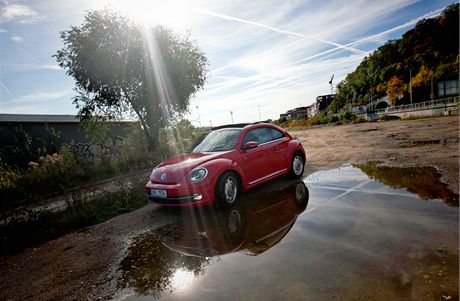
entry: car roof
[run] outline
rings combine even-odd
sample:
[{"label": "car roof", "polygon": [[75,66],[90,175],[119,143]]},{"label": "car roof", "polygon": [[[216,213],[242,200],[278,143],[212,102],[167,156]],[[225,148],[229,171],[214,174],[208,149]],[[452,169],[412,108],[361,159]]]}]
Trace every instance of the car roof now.
[{"label": "car roof", "polygon": [[211,128],[211,131],[228,128],[243,128],[247,126],[259,124],[263,124],[270,125],[272,124],[267,121],[257,121],[259,122],[250,123],[246,123],[230,124],[219,126]]}]

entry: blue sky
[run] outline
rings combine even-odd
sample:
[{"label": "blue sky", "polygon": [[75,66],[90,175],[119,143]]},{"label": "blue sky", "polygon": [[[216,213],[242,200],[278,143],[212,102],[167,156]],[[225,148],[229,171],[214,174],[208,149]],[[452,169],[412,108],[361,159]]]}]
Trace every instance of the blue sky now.
[{"label": "blue sky", "polygon": [[84,0],[8,1],[0,0],[0,113],[41,114],[75,114],[76,110],[72,102],[74,81],[57,65],[52,55],[63,46],[58,33],[82,22],[85,11],[107,7],[119,10],[138,21],[165,24],[179,32],[190,31],[191,37],[202,47],[210,62],[209,79],[204,88],[193,99],[187,117],[196,125],[223,124],[231,122],[231,110],[235,122],[251,122],[259,119],[259,111],[262,119],[274,119],[287,110],[295,107],[310,105],[318,95],[329,94],[331,89],[328,83],[333,73],[335,85],[357,67],[363,58],[388,40],[398,38],[422,18],[437,16],[451,1],[433,1],[401,0],[371,1],[270,0],[232,1],[186,0],[122,0],[110,1]]}]

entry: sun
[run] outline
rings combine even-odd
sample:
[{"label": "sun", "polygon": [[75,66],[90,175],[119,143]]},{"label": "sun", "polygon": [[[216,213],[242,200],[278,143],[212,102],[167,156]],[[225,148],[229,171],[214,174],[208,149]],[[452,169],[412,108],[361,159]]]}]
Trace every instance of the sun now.
[{"label": "sun", "polygon": [[177,290],[181,290],[186,288],[191,285],[195,277],[193,273],[182,269],[177,269],[179,270],[176,270],[171,280],[171,284],[174,289]]},{"label": "sun", "polygon": [[160,24],[178,30],[186,30],[190,28],[197,17],[190,5],[191,2],[186,0],[116,0],[114,1],[107,1],[107,7],[108,7],[125,14],[136,22],[148,25]]}]

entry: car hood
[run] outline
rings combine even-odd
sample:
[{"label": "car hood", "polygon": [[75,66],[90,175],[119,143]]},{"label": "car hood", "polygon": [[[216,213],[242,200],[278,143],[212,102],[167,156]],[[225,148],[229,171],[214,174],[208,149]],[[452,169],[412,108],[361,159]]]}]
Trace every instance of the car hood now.
[{"label": "car hood", "polygon": [[183,179],[191,170],[209,161],[220,157],[227,152],[218,152],[216,153],[188,153],[179,155],[171,158],[157,166],[153,171],[150,179],[156,183],[173,184],[177,183]]}]

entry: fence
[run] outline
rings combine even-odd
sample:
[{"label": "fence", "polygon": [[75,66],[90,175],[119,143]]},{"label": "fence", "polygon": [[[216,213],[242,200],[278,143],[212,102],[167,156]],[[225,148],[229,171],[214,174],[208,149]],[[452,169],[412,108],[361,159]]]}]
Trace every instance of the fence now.
[{"label": "fence", "polygon": [[450,97],[452,98],[447,98],[424,102],[407,105],[403,105],[394,107],[390,107],[383,109],[375,110],[375,113],[380,114],[387,113],[385,114],[391,113],[395,113],[411,111],[424,110],[429,110],[442,108],[453,107],[459,104],[459,97]]}]

